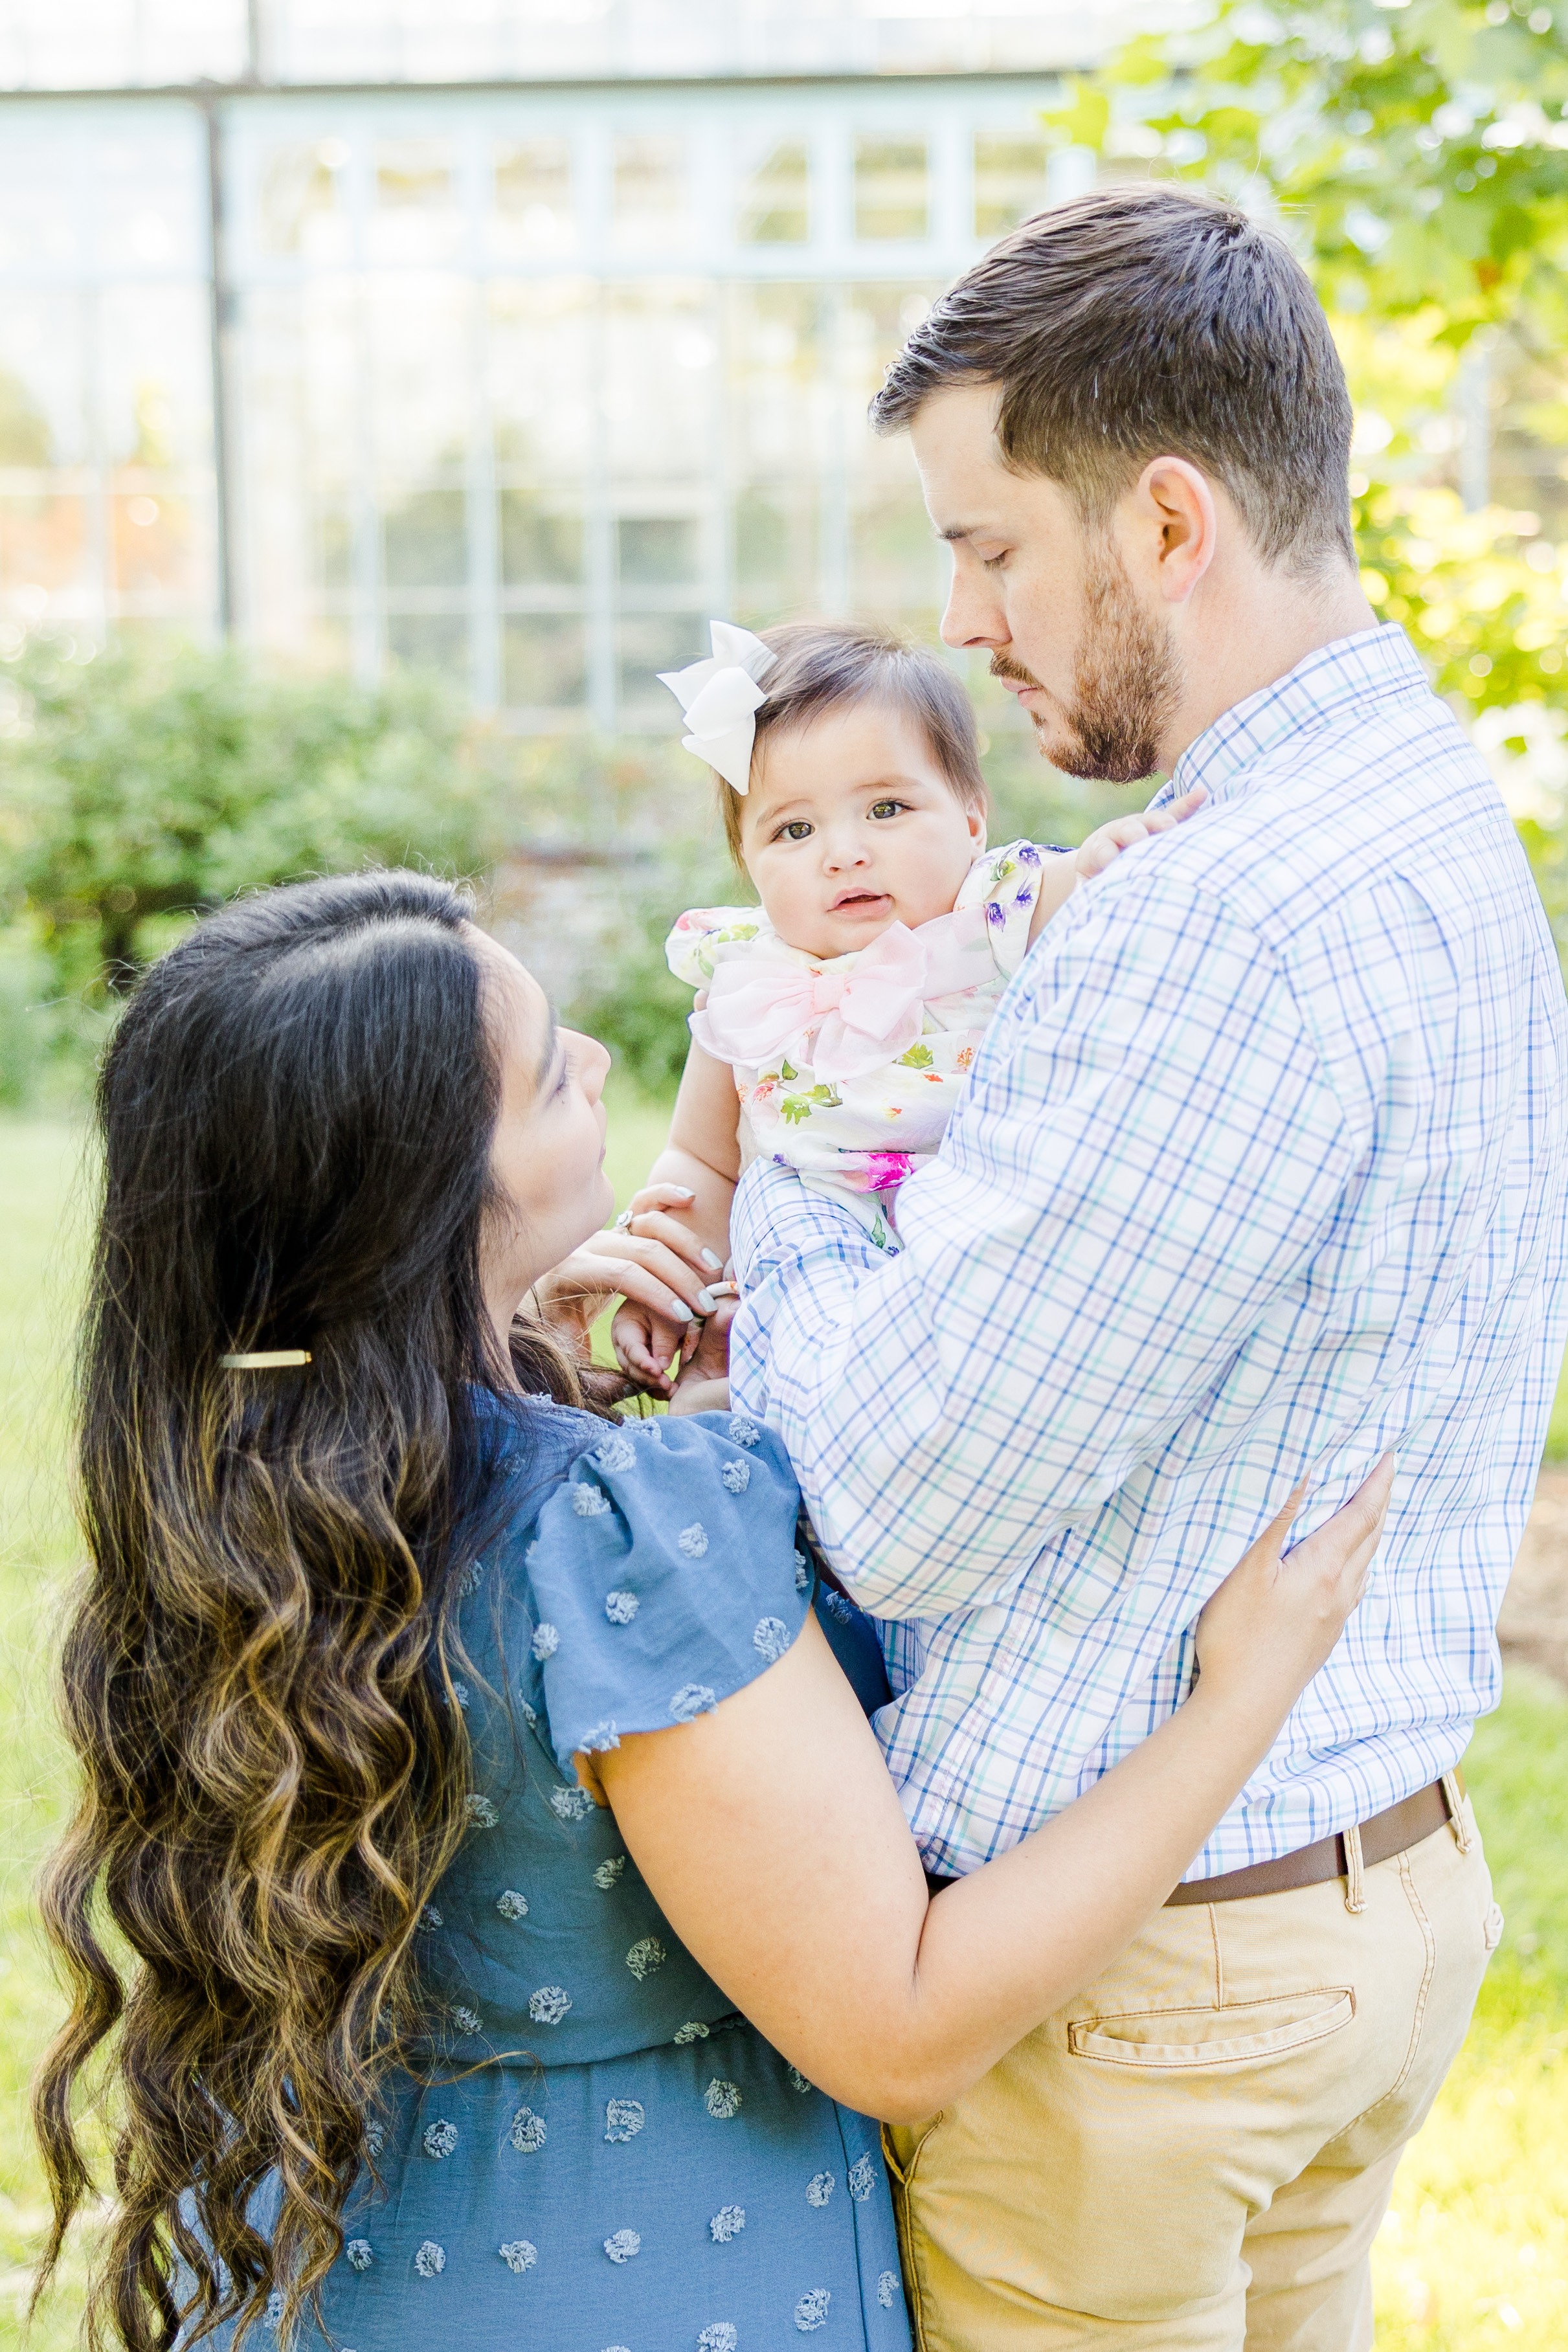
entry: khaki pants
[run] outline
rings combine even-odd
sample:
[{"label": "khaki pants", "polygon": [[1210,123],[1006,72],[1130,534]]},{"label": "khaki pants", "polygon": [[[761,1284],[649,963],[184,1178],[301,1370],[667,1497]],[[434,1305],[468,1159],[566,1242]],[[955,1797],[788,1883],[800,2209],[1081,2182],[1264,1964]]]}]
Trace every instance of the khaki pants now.
[{"label": "khaki pants", "polygon": [[1500,1921],[1468,1802],[1457,1822],[1363,1874],[1364,1908],[1350,1910],[1346,1880],[1231,1903],[1164,1908],[1104,1975],[931,2122],[887,2129],[906,2272],[921,2352],[1366,2352],[1373,2341],[1369,2254],[1403,2147],[1421,2125],[1461,2043]]}]

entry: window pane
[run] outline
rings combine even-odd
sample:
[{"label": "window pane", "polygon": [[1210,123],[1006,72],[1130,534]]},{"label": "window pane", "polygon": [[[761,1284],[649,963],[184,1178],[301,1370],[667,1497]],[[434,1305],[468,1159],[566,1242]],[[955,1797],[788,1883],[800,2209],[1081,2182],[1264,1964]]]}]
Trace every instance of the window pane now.
[{"label": "window pane", "polygon": [[689,230],[686,145],[681,138],[663,136],[623,136],[616,140],[613,183],[613,223],[616,243],[628,249],[651,252],[685,240]]},{"label": "window pane", "polygon": [[350,153],[346,142],[328,139],[310,144],[289,144],[273,149],[263,163],[259,194],[259,224],[262,250],[275,254],[299,254],[316,262],[336,262],[346,257],[349,228],[341,198],[341,173]]},{"label": "window pane", "polygon": [[49,594],[89,583],[90,570],[85,502],[78,497],[0,497],[0,588],[7,609],[20,610],[29,619],[44,618]]},{"label": "window pane", "polygon": [[783,142],[764,151],[742,177],[737,223],[737,239],[745,244],[805,243],[809,236],[809,153],[804,142]]},{"label": "window pane", "polygon": [[987,240],[1004,236],[1022,220],[1046,205],[1048,150],[1043,138],[1027,134],[977,132],[973,144],[974,197],[974,234]]},{"label": "window pane", "polygon": [[156,497],[144,492],[112,499],[109,504],[113,585],[131,602],[131,608],[161,611],[190,604],[199,593],[189,500],[164,493]]},{"label": "window pane", "polygon": [[489,300],[489,391],[498,467],[533,482],[580,479],[589,469],[594,420],[600,394],[593,336],[598,296],[590,280],[574,278],[549,278],[531,283],[504,283],[491,288]]},{"label": "window pane", "polygon": [[407,139],[378,142],[375,157],[375,212],[372,226],[372,249],[375,258],[384,261],[416,262],[447,257],[457,246],[459,226],[450,149],[444,140]]},{"label": "window pane", "polygon": [[813,603],[816,569],[816,486],[810,478],[748,485],[736,498],[733,511],[733,557],[739,617],[751,625],[779,617],[783,612]]},{"label": "window pane", "polygon": [[511,616],[505,621],[503,641],[504,701],[512,709],[579,709],[586,699],[586,626],[580,617],[540,614]]},{"label": "window pane", "polygon": [[466,501],[462,489],[438,488],[412,494],[389,509],[384,517],[385,579],[389,587],[462,585],[467,578]]},{"label": "window pane", "polygon": [[575,242],[571,149],[565,139],[548,138],[501,143],[496,148],[494,175],[495,218],[492,234],[500,251],[518,256],[569,250]]},{"label": "window pane", "polygon": [[927,152],[924,139],[913,137],[861,136],[855,142],[855,217],[857,236],[864,241],[923,238],[928,232]]},{"label": "window pane", "polygon": [[581,513],[546,504],[538,492],[526,489],[503,489],[500,494],[501,577],[508,586],[576,584],[583,581],[584,569],[584,527]]},{"label": "window pane", "polygon": [[623,616],[617,627],[618,686],[623,718],[676,724],[680,714],[668,689],[659,683],[658,673],[684,667],[711,651],[708,630],[700,614]]},{"label": "window pane", "polygon": [[444,673],[458,684],[465,680],[468,668],[468,633],[466,618],[461,614],[394,614],[388,616],[386,629],[388,653],[394,660],[410,668]]},{"label": "window pane", "polygon": [[[605,360],[601,383],[612,474],[618,483],[659,484],[706,479],[712,468],[722,395],[712,289],[700,281],[648,279],[607,289]],[[675,502],[663,496],[648,504],[667,507]]]},{"label": "window pane", "polygon": [[700,530],[695,518],[622,518],[617,524],[617,569],[622,584],[655,586],[695,583],[700,576]]}]

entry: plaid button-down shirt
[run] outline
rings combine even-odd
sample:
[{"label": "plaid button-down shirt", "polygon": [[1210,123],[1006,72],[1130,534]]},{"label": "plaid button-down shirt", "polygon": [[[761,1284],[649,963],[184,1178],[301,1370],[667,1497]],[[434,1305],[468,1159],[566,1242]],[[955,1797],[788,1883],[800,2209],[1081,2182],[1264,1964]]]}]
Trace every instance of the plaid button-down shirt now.
[{"label": "plaid button-down shirt", "polygon": [[784,1434],[820,1538],[851,1591],[882,1620],[896,1696],[877,1727],[929,1868],[974,1868],[1079,1794],[1173,1709],[1189,1685],[1196,1612],[1305,1470],[1314,1476],[1303,1532],[1347,1496],[1387,1447],[1399,1454],[1394,1500],[1366,1599],[1265,1761],[1193,1869],[1202,1877],[1284,1853],[1389,1806],[1452,1766],[1499,1687],[1493,1622],[1526,1516],[1565,1334],[1568,1033],[1560,967],[1525,861],[1497,789],[1397,627],[1329,645],[1217,720],[1182,757],[1168,790],[1206,785],[1210,804],[1176,832],[1140,845],[1068,903],[1026,961],[998,1009],[939,1158],[900,1194],[900,1255],[877,1253],[853,1221],[779,1167],[753,1167],[738,1193],[733,1234],[746,1296],[732,1334],[732,1393]]}]

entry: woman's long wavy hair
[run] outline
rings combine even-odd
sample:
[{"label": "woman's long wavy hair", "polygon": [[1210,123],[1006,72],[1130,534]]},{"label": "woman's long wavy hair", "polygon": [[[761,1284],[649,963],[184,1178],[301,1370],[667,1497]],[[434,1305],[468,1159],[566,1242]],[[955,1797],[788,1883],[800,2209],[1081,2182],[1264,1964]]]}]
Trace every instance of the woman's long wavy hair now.
[{"label": "woman's long wavy hair", "polygon": [[[488,1168],[500,1083],[465,895],[435,879],[395,871],[272,890],[209,918],[146,973],[125,1012],[98,1087],[105,1189],[79,1361],[79,1491],[89,1562],[63,1654],[64,1714],[82,1774],[78,1810],[44,1876],[43,1915],[68,1980],[71,2011],[38,2073],[34,2106],[55,2209],[40,2289],[91,2181],[73,2116],[89,2083],[110,2094],[115,2200],[89,2300],[89,2342],[153,2352],[233,2318],[246,2333],[281,2288],[288,2330],[335,2258],[380,2074],[418,2026],[412,1930],[463,1831],[468,1780],[462,1708],[448,1703],[450,1622],[482,1443],[473,1393],[505,1378],[479,1288],[480,1229],[500,1211]],[[524,1389],[579,1402],[574,1368],[543,1334],[517,1327],[511,1352]],[[307,1369],[226,1370],[226,1352],[308,1348]],[[258,2186],[275,2169],[281,2204],[268,2240],[248,2216]]]}]

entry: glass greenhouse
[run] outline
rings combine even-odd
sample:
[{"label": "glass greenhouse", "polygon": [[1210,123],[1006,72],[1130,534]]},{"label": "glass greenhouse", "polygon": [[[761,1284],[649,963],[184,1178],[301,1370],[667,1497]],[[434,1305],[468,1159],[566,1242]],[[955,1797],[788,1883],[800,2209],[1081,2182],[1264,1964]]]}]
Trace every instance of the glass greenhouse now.
[{"label": "glass greenhouse", "polygon": [[904,446],[873,443],[863,413],[889,357],[932,293],[1017,219],[1081,181],[1078,151],[1048,152],[1038,121],[1058,73],[1131,26],[1131,8],[804,0],[9,0],[0,49],[0,626],[229,631],[287,659],[377,677],[389,661],[443,670],[517,730],[635,730],[648,718],[651,673],[703,651],[703,616],[862,611],[931,627],[941,580]]}]

